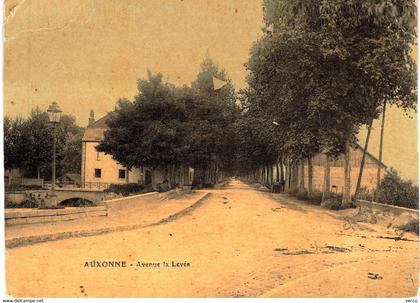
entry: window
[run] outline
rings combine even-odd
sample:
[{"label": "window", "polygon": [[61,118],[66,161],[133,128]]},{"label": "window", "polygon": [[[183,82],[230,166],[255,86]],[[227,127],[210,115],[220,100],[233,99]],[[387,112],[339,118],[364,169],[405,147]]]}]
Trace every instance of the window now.
[{"label": "window", "polygon": [[101,160],[101,157],[99,156],[101,156],[99,151],[98,153],[97,151],[97,156],[96,160],[99,161]]},{"label": "window", "polygon": [[120,169],[118,175],[120,180],[121,179],[125,179],[126,177],[126,170],[124,169]]},{"label": "window", "polygon": [[95,167],[95,178],[101,178],[101,169],[96,169]]}]

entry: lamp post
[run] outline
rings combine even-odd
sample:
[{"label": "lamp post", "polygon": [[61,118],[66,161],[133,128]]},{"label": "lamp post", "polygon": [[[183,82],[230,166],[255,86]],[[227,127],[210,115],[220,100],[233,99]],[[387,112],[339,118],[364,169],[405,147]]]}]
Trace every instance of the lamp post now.
[{"label": "lamp post", "polygon": [[47,111],[50,123],[52,123],[53,129],[53,145],[52,166],[52,176],[51,197],[51,206],[55,206],[55,193],[56,171],[56,126],[60,121],[61,114],[62,112],[60,108],[56,102],[53,102],[49,107]]}]

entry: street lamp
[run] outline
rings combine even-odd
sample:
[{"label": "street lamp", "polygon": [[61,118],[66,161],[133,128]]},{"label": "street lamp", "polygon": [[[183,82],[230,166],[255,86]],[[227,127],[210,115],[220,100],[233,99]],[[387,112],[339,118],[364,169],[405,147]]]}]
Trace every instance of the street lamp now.
[{"label": "street lamp", "polygon": [[50,123],[52,123],[53,127],[53,145],[52,166],[52,176],[51,197],[51,206],[55,206],[55,193],[56,171],[56,126],[60,121],[61,114],[62,112],[60,108],[56,102],[53,102],[49,107],[47,111]]}]

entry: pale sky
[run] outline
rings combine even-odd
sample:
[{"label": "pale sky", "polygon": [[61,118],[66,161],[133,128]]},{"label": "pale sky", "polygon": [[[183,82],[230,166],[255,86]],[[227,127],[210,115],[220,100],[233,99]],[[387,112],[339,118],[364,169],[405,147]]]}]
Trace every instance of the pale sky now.
[{"label": "pale sky", "polygon": [[[27,115],[35,105],[46,109],[52,101],[57,101],[64,113],[74,115],[81,126],[86,126],[89,112],[93,108],[97,119],[113,109],[118,98],[132,98],[137,93],[136,80],[146,76],[147,69],[165,74],[173,84],[190,84],[194,79],[207,52],[222,67],[228,72],[237,89],[245,86],[245,69],[243,65],[247,60],[250,46],[261,34],[262,20],[261,4],[258,0],[55,0],[5,0],[6,16],[5,20],[4,111],[6,115]],[[396,167],[403,177],[417,181],[417,115],[413,113],[414,119],[408,119],[398,109],[390,109],[386,120],[384,158],[385,165]],[[379,142],[379,125],[375,125],[369,150],[376,156]]]}]

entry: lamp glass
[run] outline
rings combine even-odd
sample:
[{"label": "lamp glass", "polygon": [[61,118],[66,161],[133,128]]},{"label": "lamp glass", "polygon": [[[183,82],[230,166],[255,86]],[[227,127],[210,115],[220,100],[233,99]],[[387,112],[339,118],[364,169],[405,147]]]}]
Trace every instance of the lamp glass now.
[{"label": "lamp glass", "polygon": [[47,111],[48,112],[49,120],[49,121],[53,123],[57,123],[60,122],[61,113],[62,113],[61,109],[60,108],[56,102],[53,102],[49,107]]}]

